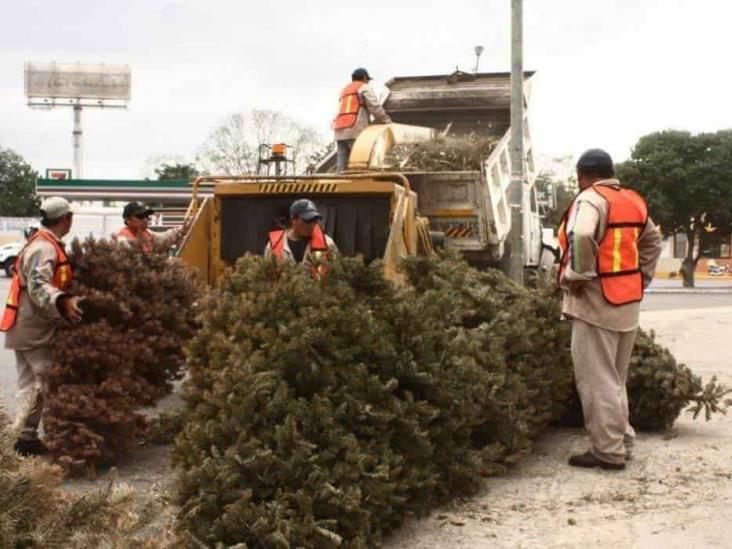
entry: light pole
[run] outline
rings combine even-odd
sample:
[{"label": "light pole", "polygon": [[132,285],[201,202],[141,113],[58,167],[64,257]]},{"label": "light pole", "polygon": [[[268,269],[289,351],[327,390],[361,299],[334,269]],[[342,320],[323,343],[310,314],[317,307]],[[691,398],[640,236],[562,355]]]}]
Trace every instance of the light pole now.
[{"label": "light pole", "polygon": [[474,74],[478,74],[479,62],[480,56],[484,50],[484,46],[479,45],[474,48],[476,57],[476,61],[474,70]]},{"label": "light pole", "polygon": [[511,209],[511,228],[509,236],[509,251],[508,275],[515,283],[524,284],[524,236],[523,232],[524,198],[523,186],[524,180],[524,95],[522,5],[522,0],[511,0],[512,30],[511,53],[512,62],[511,67],[511,171],[511,182],[508,189],[508,202]]}]

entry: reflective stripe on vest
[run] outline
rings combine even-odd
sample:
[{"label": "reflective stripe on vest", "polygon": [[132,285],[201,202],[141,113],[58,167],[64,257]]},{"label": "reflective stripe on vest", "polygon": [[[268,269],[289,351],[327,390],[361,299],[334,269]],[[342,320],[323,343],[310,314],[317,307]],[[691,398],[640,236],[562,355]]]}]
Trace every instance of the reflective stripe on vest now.
[{"label": "reflective stripe on vest", "polygon": [[[327,273],[327,268],[325,264],[328,258],[327,253],[327,243],[324,232],[319,224],[315,224],[309,243],[309,254],[312,260],[310,267],[311,272],[315,278],[320,278]],[[269,233],[269,239],[270,247],[274,256],[278,259],[282,259],[286,235],[286,231],[282,230],[276,230]]]},{"label": "reflective stripe on vest", "polygon": [[118,230],[114,235],[115,240],[122,237],[132,241],[135,241],[139,243],[144,253],[149,254],[153,252],[153,237],[149,230],[146,230],[142,232],[139,238],[126,226]]},{"label": "reflective stripe on vest", "polygon": [[353,127],[356,123],[359,111],[362,105],[360,96],[358,92],[365,83],[361,81],[354,81],[343,89],[340,96],[340,104],[339,111],[334,121],[334,129],[339,130]]},{"label": "reflective stripe on vest", "polygon": [[68,256],[55,238],[45,230],[40,230],[30,238],[16,259],[15,268],[11,282],[6,302],[6,306],[0,324],[0,331],[6,332],[15,325],[17,318],[17,312],[19,307],[21,292],[25,288],[21,286],[20,275],[21,262],[25,252],[30,244],[38,238],[41,238],[51,243],[56,251],[56,263],[52,282],[53,286],[63,291],[67,290],[71,283],[73,278],[73,272],[68,260]]},{"label": "reflective stripe on vest", "polygon": [[[643,281],[640,269],[638,243],[640,236],[646,225],[648,217],[647,205],[641,196],[628,189],[603,185],[595,185],[591,188],[608,202],[608,212],[607,229],[599,244],[597,259],[597,272],[600,279],[603,295],[608,303],[618,306],[639,301],[643,298]],[[562,252],[557,280],[561,281],[569,260],[569,238],[566,228],[569,216],[578,198],[576,198],[563,216],[558,231],[559,246]]]}]

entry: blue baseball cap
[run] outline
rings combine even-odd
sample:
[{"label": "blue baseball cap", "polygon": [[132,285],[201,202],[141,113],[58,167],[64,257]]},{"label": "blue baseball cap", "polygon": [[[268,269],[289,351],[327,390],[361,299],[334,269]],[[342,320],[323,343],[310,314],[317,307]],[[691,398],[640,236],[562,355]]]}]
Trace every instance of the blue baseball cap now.
[{"label": "blue baseball cap", "polygon": [[290,211],[291,217],[296,217],[304,220],[305,221],[311,221],[315,219],[322,219],[322,215],[318,211],[314,203],[308,199],[298,199],[291,204]]}]

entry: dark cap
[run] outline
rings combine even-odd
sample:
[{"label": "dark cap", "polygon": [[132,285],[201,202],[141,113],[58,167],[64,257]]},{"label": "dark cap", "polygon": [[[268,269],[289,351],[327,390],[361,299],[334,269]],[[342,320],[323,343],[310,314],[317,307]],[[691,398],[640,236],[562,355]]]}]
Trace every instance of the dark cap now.
[{"label": "dark cap", "polygon": [[582,154],[577,162],[576,168],[580,172],[594,175],[602,177],[612,177],[615,173],[611,156],[602,149],[589,149]]},{"label": "dark cap", "polygon": [[371,78],[368,72],[365,68],[358,68],[352,72],[352,80],[357,81],[361,81],[365,79],[370,80],[371,80]]},{"label": "dark cap", "polygon": [[139,202],[130,202],[124,207],[123,214],[123,219],[127,219],[134,216],[134,217],[143,218],[148,216],[154,213],[154,210],[150,208]]},{"label": "dark cap", "polygon": [[314,219],[321,219],[322,217],[315,205],[311,200],[305,199],[299,199],[292,203],[290,210],[291,217],[296,217],[304,220],[305,221],[310,221]]}]

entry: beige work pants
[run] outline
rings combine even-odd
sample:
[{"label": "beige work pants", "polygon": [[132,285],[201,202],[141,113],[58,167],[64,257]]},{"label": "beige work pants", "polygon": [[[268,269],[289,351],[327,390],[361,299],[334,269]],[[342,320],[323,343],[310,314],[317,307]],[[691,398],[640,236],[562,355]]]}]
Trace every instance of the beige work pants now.
[{"label": "beige work pants", "polygon": [[16,432],[20,431],[20,440],[32,440],[38,438],[38,429],[43,409],[43,400],[48,388],[48,374],[52,364],[52,358],[50,349],[45,347],[22,351],[16,350],[17,386],[18,411],[14,421]]},{"label": "beige work pants", "polygon": [[624,463],[626,458],[626,445],[629,454],[635,435],[634,431],[629,422],[628,402],[626,384],[629,364],[636,336],[636,331],[620,332],[603,329],[580,320],[574,319],[572,323],[571,349],[576,383],[582,405],[586,430],[589,432],[592,453],[599,459],[612,463]]}]

